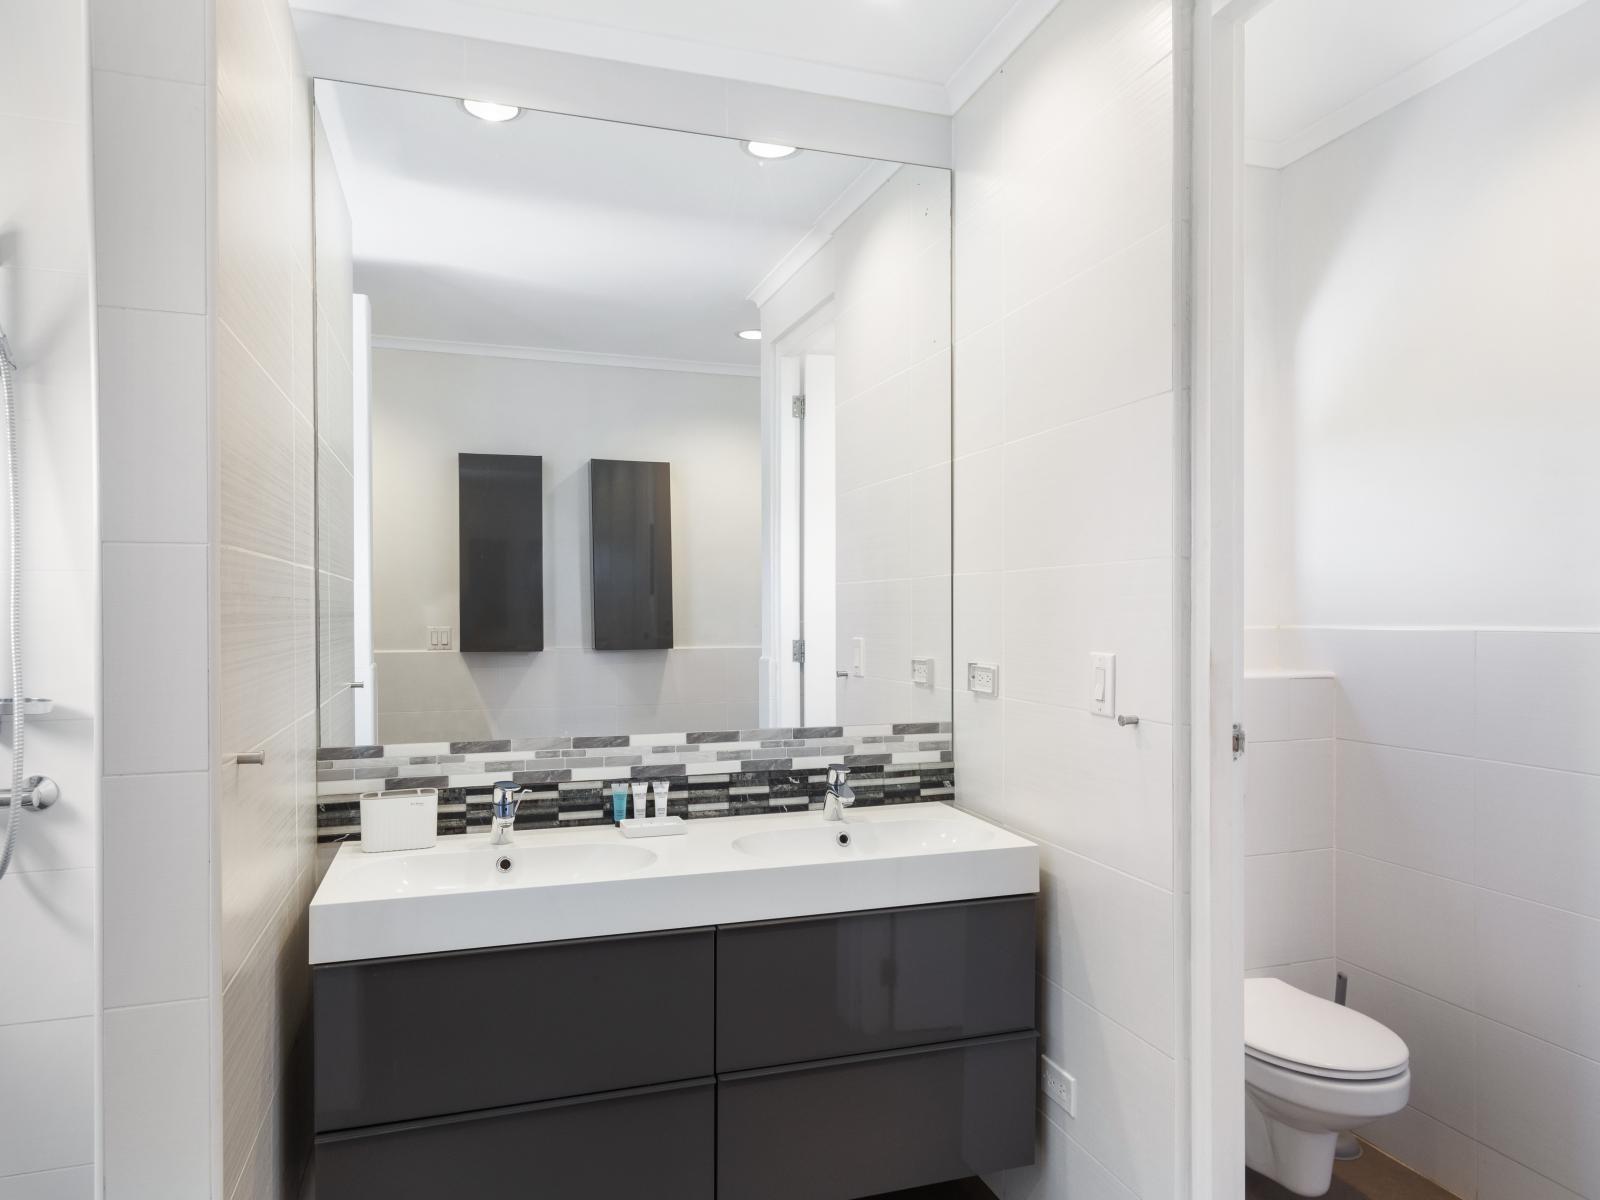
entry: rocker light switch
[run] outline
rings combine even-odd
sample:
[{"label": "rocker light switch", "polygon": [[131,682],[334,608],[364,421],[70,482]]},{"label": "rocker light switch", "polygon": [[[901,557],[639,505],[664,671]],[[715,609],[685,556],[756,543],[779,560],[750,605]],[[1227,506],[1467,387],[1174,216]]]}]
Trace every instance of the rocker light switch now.
[{"label": "rocker light switch", "polygon": [[1115,716],[1115,688],[1116,684],[1115,657],[1114,653],[1090,653],[1090,711],[1098,715]]}]

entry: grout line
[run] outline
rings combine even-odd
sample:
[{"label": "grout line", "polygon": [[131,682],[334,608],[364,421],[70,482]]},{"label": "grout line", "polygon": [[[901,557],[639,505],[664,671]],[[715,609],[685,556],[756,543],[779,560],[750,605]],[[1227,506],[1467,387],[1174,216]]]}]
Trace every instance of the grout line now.
[{"label": "grout line", "polygon": [[1466,880],[1335,845],[1332,850],[1370,862],[1377,863],[1404,871],[1519,902],[1550,912],[1560,913],[1600,926],[1600,917],[1487,886],[1470,880]]}]

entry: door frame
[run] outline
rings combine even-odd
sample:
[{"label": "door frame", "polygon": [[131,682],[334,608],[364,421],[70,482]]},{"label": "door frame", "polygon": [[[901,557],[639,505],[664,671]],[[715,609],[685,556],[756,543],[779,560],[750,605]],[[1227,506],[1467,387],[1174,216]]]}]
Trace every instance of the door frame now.
[{"label": "door frame", "polygon": [[1243,1028],[1243,766],[1234,753],[1234,724],[1241,720],[1243,659],[1242,476],[1244,25],[1271,0],[1194,0],[1190,27],[1192,120],[1188,169],[1178,174],[1190,187],[1190,313],[1191,595],[1189,666],[1190,740],[1189,951],[1190,979],[1189,1195],[1196,1200],[1241,1200],[1245,1181],[1245,1114]]}]

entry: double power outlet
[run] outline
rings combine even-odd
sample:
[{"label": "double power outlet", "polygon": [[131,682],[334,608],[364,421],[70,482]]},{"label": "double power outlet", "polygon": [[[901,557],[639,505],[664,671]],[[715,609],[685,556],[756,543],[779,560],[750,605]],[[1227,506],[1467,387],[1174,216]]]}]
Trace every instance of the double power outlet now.
[{"label": "double power outlet", "polygon": [[1045,1096],[1069,1117],[1076,1118],[1076,1107],[1077,1095],[1075,1078],[1064,1070],[1061,1066],[1046,1056],[1041,1055],[1040,1087]]}]

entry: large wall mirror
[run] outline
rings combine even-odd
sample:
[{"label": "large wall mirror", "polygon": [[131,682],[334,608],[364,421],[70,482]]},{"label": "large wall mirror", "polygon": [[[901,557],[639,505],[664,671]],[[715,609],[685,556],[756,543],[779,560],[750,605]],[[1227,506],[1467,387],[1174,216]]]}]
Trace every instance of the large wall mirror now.
[{"label": "large wall mirror", "polygon": [[435,754],[474,750],[562,762],[645,735],[739,733],[753,752],[763,731],[851,731],[859,738],[948,733],[951,709],[950,172],[939,169],[532,111],[474,113],[458,99],[321,80],[316,84],[318,612],[322,746],[336,748],[427,744]]}]

